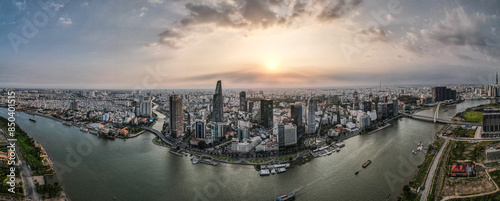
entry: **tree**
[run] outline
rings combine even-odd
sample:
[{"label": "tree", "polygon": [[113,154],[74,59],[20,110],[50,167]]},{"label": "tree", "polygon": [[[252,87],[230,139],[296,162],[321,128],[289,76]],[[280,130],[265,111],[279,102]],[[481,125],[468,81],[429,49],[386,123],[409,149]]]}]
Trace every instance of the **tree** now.
[{"label": "tree", "polygon": [[201,141],[198,143],[198,147],[201,149],[205,149],[207,146],[206,142],[202,140],[203,141]]}]

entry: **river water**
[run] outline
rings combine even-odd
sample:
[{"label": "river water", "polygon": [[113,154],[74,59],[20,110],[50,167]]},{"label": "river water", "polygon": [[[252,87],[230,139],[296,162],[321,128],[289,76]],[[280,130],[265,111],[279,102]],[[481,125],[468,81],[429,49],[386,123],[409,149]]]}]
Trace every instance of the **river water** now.
[{"label": "river water", "polygon": [[[443,125],[405,118],[392,122],[391,126],[374,134],[357,136],[344,141],[346,145],[342,150],[327,157],[317,158],[302,166],[289,169],[286,173],[264,177],[259,176],[252,166],[220,164],[215,167],[202,164],[192,165],[188,157],[179,157],[169,153],[167,148],[155,145],[151,142],[156,136],[147,132],[133,139],[109,141],[88,133],[81,132],[78,128],[65,126],[60,122],[37,116],[37,123],[28,120],[33,116],[23,113],[17,113],[16,121],[29,135],[42,144],[56,165],[57,175],[51,179],[62,183],[67,195],[72,201],[85,200],[112,200],[114,196],[118,200],[271,200],[278,196],[294,190],[297,194],[296,200],[385,200],[390,194],[394,200],[401,188],[415,176],[417,165],[423,162],[424,154],[413,155],[411,152],[421,140],[427,146],[432,140],[433,136]],[[487,100],[465,102],[455,105],[440,108],[440,118],[452,117],[456,113],[464,110],[469,107],[487,103]],[[360,166],[368,159],[374,161],[365,170]],[[435,109],[418,112],[418,114],[432,116]],[[0,116],[7,117],[6,108],[0,108]],[[162,119],[154,127],[161,131]],[[359,175],[354,175],[355,170],[360,170]]]}]

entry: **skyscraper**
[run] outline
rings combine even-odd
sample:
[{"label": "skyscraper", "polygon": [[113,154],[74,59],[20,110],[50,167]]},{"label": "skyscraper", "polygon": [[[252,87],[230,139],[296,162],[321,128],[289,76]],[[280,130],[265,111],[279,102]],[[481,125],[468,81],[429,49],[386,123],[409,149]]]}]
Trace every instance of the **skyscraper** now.
[{"label": "skyscraper", "polygon": [[196,138],[199,139],[205,139],[205,134],[206,130],[205,127],[205,123],[200,121],[196,122]]},{"label": "skyscraper", "polygon": [[223,122],[223,101],[222,90],[221,81],[220,79],[217,83],[214,96],[213,97],[213,111],[212,113],[213,121],[218,122]]},{"label": "skyscraper", "polygon": [[240,111],[244,111],[247,112],[246,94],[246,92],[245,91],[241,91],[240,94],[240,102],[239,109]]},{"label": "skyscraper", "polygon": [[456,100],[456,91],[448,88],[444,86],[440,86],[442,87],[433,87],[432,90],[433,101],[436,102],[438,102],[448,100]]},{"label": "skyscraper", "polygon": [[79,110],[79,106],[77,101],[75,100],[73,100],[70,104],[70,110],[77,111]]},{"label": "skyscraper", "polygon": [[145,96],[147,97],[140,96],[139,103],[139,110],[140,116],[148,117],[152,117],[152,102],[150,96]]},{"label": "skyscraper", "polygon": [[169,97],[170,105],[170,121],[171,135],[173,138],[177,138],[183,132],[184,128],[184,121],[183,123],[184,116],[182,99],[177,95],[173,95]]},{"label": "skyscraper", "polygon": [[261,106],[260,104],[261,110],[261,125],[266,128],[272,128],[273,126],[273,100],[271,99],[264,99],[262,100],[261,101]]},{"label": "skyscraper", "polygon": [[293,120],[293,125],[294,123],[297,127],[301,127],[303,126],[302,119],[302,106],[300,102],[297,102],[293,105],[291,105],[291,117]]},{"label": "skyscraper", "polygon": [[312,98],[310,98],[308,102],[308,107],[307,124],[308,122],[307,128],[307,132],[310,133],[314,133],[316,130],[315,117],[315,113],[317,108],[316,104],[316,100],[315,100]]}]

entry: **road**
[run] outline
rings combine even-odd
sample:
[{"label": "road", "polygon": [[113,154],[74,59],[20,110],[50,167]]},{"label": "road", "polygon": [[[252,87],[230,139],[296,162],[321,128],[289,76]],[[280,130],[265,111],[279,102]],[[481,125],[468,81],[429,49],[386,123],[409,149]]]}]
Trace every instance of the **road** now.
[{"label": "road", "polygon": [[[25,192],[26,196],[25,197],[30,200],[38,201],[42,200],[40,195],[37,193],[35,184],[33,180],[32,173],[29,169],[27,163],[22,154],[17,150],[16,151],[20,161],[19,162],[19,166],[21,174],[23,179],[23,183],[25,187]],[[19,144],[15,146],[19,147]]]},{"label": "road", "polygon": [[449,142],[449,138],[446,138],[445,141],[434,159],[433,163],[430,170],[425,183],[425,188],[420,200],[423,201],[427,201],[427,199],[429,192],[431,188],[432,181],[435,173],[435,171],[439,163],[439,159],[440,159],[444,149],[448,143]]}]

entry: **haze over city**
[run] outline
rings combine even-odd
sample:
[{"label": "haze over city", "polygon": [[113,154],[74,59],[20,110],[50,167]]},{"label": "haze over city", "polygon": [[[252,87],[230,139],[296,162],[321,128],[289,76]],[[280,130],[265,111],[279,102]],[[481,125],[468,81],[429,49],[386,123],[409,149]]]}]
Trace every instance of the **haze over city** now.
[{"label": "haze over city", "polygon": [[[499,1],[377,1],[355,0],[317,1],[234,0],[220,1],[182,1],[147,0],[130,2],[116,1],[97,2],[93,1],[55,1],[43,5],[21,1],[3,1],[0,5],[0,54],[3,58],[0,62],[0,85],[5,87],[88,88],[132,88],[143,85],[143,79],[152,73],[160,78],[155,88],[211,88],[216,80],[224,79],[226,88],[377,86],[382,81],[384,85],[407,84],[449,84],[472,83],[486,84],[493,79],[487,75],[494,73],[499,66],[500,38],[496,35],[500,25]],[[49,10],[54,15],[47,15],[45,10]]]}]

